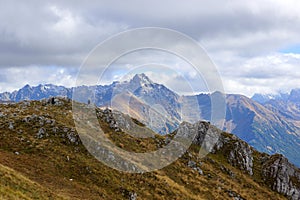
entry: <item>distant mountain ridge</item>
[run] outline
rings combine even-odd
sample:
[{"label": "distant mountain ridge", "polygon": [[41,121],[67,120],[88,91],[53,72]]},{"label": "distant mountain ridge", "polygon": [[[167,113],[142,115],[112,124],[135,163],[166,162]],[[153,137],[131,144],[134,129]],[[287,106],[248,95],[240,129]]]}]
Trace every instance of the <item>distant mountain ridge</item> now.
[{"label": "distant mountain ridge", "polygon": [[286,93],[272,94],[264,94],[256,93],[250,98],[253,100],[257,101],[257,102],[262,104],[271,100],[287,100],[289,96],[290,95]]},{"label": "distant mountain ridge", "polygon": [[[85,86],[81,86],[74,88],[66,88],[62,86],[57,86],[49,84],[32,87],[28,85],[17,91],[10,93],[4,93],[0,94],[0,100],[8,100],[17,102],[23,100],[38,100],[54,96],[64,96],[69,98],[73,98],[73,91],[76,91],[75,100],[86,103],[90,100],[100,107],[113,107],[138,119],[157,132],[162,134],[169,133],[178,128],[180,122],[184,121],[181,109],[184,104],[187,109],[187,115],[183,116],[195,121],[201,120],[211,121],[211,96],[216,94],[200,94],[192,96],[180,96],[163,85],[155,83],[148,78],[145,74],[136,74],[130,81],[120,82],[114,82],[109,85]],[[289,95],[271,96],[262,96],[263,101],[258,102],[259,94],[251,99],[243,95],[231,94],[226,95],[226,118],[224,124],[224,130],[235,134],[239,137],[247,142],[258,150],[271,154],[280,153],[286,156],[292,162],[300,167],[300,158],[298,154],[300,147],[300,89],[294,89]]]},{"label": "distant mountain ridge", "polygon": [[27,84],[22,88],[18,90],[14,91],[10,93],[8,92],[0,93],[0,98],[1,100],[19,102],[23,100],[40,100],[44,98],[48,98],[52,96],[62,96],[70,98],[72,97],[72,88],[67,88],[63,86],[58,86],[51,84],[46,84],[44,85],[40,84],[36,86],[33,87]]}]

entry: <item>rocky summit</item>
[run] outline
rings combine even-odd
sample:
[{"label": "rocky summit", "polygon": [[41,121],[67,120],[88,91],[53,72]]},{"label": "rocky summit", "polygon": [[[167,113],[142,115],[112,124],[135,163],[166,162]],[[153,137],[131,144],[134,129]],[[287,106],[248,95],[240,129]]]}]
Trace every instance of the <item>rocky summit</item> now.
[{"label": "rocky summit", "polygon": [[155,171],[135,174],[123,172],[110,168],[93,157],[86,149],[74,126],[71,101],[66,98],[51,98],[38,101],[24,101],[17,103],[10,103],[0,104],[0,131],[0,199],[7,199],[295,199],[299,199],[300,183],[300,173],[298,168],[289,162],[287,158],[279,154],[270,155],[259,152],[236,136],[222,131],[207,122],[181,123],[177,129],[171,133],[163,136],[152,132],[149,128],[149,137],[136,137],[130,134],[131,130],[136,134],[145,127],[143,123],[120,112],[107,109],[95,108],[99,124],[108,139],[116,146],[126,151],[140,153],[158,150],[171,142],[179,134],[187,137],[194,135],[191,145],[183,155],[170,165]]}]

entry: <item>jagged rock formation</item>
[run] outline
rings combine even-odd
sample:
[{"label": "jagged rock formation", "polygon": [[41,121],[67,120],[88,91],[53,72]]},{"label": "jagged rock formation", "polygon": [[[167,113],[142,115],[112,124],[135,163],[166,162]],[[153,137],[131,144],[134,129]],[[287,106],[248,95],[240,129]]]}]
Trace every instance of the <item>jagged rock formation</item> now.
[{"label": "jagged rock formation", "polygon": [[291,199],[296,200],[300,199],[300,170],[289,162],[288,159],[279,154],[269,156],[267,160],[263,163],[262,174],[264,179],[269,186],[274,190],[287,196]]},{"label": "jagged rock formation", "polygon": [[[202,145],[206,137],[215,136],[213,137],[218,138],[212,150],[212,153],[222,152],[222,153],[230,164],[235,167],[247,173],[252,176],[254,174],[253,170],[254,160],[255,159],[253,153],[255,150],[249,145],[245,142],[237,138],[236,136],[224,133],[213,126],[206,122],[200,122],[193,124],[188,123],[184,122],[178,128],[183,130],[188,135],[193,135],[195,131],[197,133],[193,141],[194,144],[198,145]],[[288,159],[280,155],[274,155],[272,156],[267,156],[261,161],[262,165],[262,170],[257,173],[261,173],[265,182],[274,190],[280,193],[285,195],[291,199],[300,199],[299,193],[300,189],[300,171],[297,167],[290,163],[289,163]],[[187,165],[191,168],[198,172],[202,174],[202,170],[198,167],[194,161],[189,161]],[[230,176],[234,176],[234,173],[223,166],[221,166],[222,170],[226,171]]]},{"label": "jagged rock formation", "polygon": [[220,137],[215,149],[223,151],[226,155],[228,161],[231,165],[236,167],[246,172],[250,175],[253,175],[253,149],[245,142],[240,140],[235,137],[233,137],[229,138],[223,135]]},{"label": "jagged rock formation", "polygon": [[[252,176],[254,174],[253,169],[254,156],[253,153],[255,150],[249,145],[245,142],[239,139],[235,136],[228,134],[222,132],[206,122],[200,122],[193,124],[185,123],[181,124],[179,129],[181,128],[185,129],[186,134],[193,134],[190,132],[197,132],[196,136],[193,143],[197,145],[203,145],[205,138],[208,134],[213,135],[218,138],[218,139],[214,146],[212,153],[222,152],[222,153],[226,158],[228,162],[233,166],[247,173]],[[295,166],[289,162],[287,158],[286,158],[281,155],[277,154],[276,155],[270,156],[264,155],[264,156],[261,162],[262,164],[262,168],[260,172],[258,172],[262,174],[264,180],[273,190],[285,195],[291,199],[296,200],[300,199],[300,170]],[[201,170],[194,161],[189,161],[188,166],[197,171]],[[223,166],[221,168],[232,176],[234,176],[234,174]],[[213,134],[209,132],[214,132]]]},{"label": "jagged rock formation", "polygon": [[250,175],[253,175],[253,148],[245,142],[232,135],[225,134],[220,130],[206,122],[198,122],[194,124],[185,123],[180,124],[179,129],[184,129],[184,132],[188,135],[195,135],[193,142],[195,144],[204,147],[206,151],[214,153],[218,151],[222,151],[226,156],[227,160],[231,165],[236,167],[246,172]]}]

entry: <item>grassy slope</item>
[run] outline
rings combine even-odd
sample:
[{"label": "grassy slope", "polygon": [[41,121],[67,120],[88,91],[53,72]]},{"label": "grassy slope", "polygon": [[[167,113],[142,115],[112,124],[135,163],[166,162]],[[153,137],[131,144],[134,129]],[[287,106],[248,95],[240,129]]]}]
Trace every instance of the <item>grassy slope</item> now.
[{"label": "grassy slope", "polygon": [[18,172],[8,167],[4,166],[0,164],[0,178],[1,176],[0,183],[1,187],[0,188],[0,199],[34,199],[65,199],[63,196],[55,194],[55,193],[47,189],[46,189],[39,184],[28,179]]},{"label": "grassy slope", "polygon": [[[171,165],[161,170],[149,173],[139,174],[130,174],[117,171],[106,166],[91,156],[81,144],[77,145],[70,143],[64,130],[70,131],[73,126],[73,120],[70,110],[72,105],[66,101],[64,106],[56,106],[44,105],[40,102],[32,102],[26,109],[22,103],[14,105],[0,105],[0,112],[10,115],[0,118],[0,171],[1,175],[0,188],[0,199],[57,199],[128,199],[129,192],[136,192],[139,199],[233,199],[229,195],[229,190],[233,191],[246,199],[285,199],[282,196],[272,191],[263,184],[259,175],[259,170],[254,171],[255,175],[251,177],[243,172],[229,165],[221,153],[212,154],[200,160],[194,150],[199,148],[193,145],[189,152]],[[164,137],[158,136],[154,139],[137,139],[121,132],[115,133],[101,120],[102,129],[106,130],[107,136],[119,146],[125,149],[138,152],[153,150],[157,147],[157,141],[162,141]],[[27,116],[32,116],[32,113],[50,119],[55,119],[55,124],[40,124],[39,120],[32,121],[27,123],[22,120]],[[187,166],[188,160],[194,160],[203,171],[205,175],[201,175]],[[42,126],[50,136],[40,139],[35,136]],[[233,177],[221,170],[221,165],[236,175]],[[10,121],[14,123],[14,129],[8,129]],[[53,126],[58,128],[57,134],[53,132]],[[259,169],[259,163],[255,168]],[[5,178],[1,178],[3,173]]]}]

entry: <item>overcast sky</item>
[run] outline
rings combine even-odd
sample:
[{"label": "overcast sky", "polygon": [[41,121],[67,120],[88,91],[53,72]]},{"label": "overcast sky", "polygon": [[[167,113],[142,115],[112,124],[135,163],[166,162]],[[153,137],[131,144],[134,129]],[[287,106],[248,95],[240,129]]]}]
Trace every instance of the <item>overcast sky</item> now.
[{"label": "overcast sky", "polygon": [[[205,50],[215,64],[221,76],[225,91],[229,93],[238,93],[250,96],[254,93],[265,93],[286,92],[293,88],[299,88],[300,72],[300,4],[298,0],[283,0],[223,1],[212,0],[208,1],[191,0],[187,1],[176,0],[152,1],[129,0],[123,1],[103,1],[80,1],[52,1],[47,3],[43,1],[0,1],[0,91],[11,91],[22,87],[26,84],[35,85],[42,83],[50,83],[67,86],[73,86],[80,66],[91,50],[101,42],[115,34],[135,28],[148,27],[159,27],[172,29],[184,33],[198,42]],[[175,81],[174,74],[170,75],[148,72],[153,79],[184,92],[184,88],[180,88],[181,84]],[[107,82],[120,78],[120,74],[113,73],[105,78]],[[179,65],[175,59],[170,62],[163,63],[155,62],[164,65]],[[129,63],[125,63],[117,67],[119,71]],[[148,64],[147,58],[143,63]],[[182,73],[188,73],[187,69]]]}]

